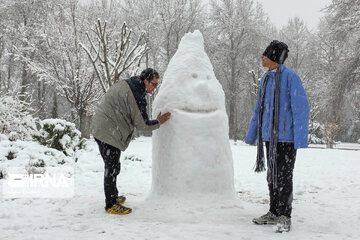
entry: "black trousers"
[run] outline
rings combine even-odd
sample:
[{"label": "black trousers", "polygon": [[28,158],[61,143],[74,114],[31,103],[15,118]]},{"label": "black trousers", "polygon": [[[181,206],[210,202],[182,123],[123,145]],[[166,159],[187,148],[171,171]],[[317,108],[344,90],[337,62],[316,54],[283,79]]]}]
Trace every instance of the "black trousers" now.
[{"label": "black trousers", "polygon": [[97,139],[95,139],[99,147],[99,150],[104,162],[105,167],[104,168],[104,181],[105,203],[105,209],[112,207],[116,202],[118,196],[117,181],[117,176],[120,172],[121,166],[120,161],[120,157],[121,151],[117,148],[110,145]]},{"label": "black trousers", "polygon": [[[278,187],[274,191],[273,184],[271,181],[271,173],[269,170],[269,161],[268,164],[267,179],[268,183],[270,200],[270,212],[278,216],[284,215],[291,218],[293,195],[293,173],[296,156],[296,150],[293,143],[282,142],[278,142],[277,147],[277,179]],[[267,159],[269,159],[269,142],[265,142],[266,146]]]}]

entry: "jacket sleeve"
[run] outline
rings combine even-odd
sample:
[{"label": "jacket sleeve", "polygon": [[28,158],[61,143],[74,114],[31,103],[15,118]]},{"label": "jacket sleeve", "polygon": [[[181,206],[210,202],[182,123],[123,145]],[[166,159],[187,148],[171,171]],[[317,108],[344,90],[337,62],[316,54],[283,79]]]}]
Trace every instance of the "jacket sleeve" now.
[{"label": "jacket sleeve", "polygon": [[149,120],[148,115],[146,112],[146,105],[142,106],[138,106],[138,105],[133,94],[130,89],[130,91],[128,94],[128,102],[130,106],[131,118],[135,127],[139,130],[152,131],[158,129],[160,126],[160,122],[157,120]]},{"label": "jacket sleeve", "polygon": [[260,84],[260,88],[254,112],[252,118],[250,122],[249,128],[245,139],[245,142],[249,144],[255,144],[256,139],[257,141],[258,129],[258,118],[260,107],[260,101],[262,88],[264,77],[263,77]]},{"label": "jacket sleeve", "polygon": [[307,148],[308,144],[308,132],[309,116],[310,108],[307,96],[304,88],[301,81],[300,77],[295,73],[291,74],[290,85],[290,90],[291,106],[293,118],[294,134],[294,145],[295,149],[302,148]]}]

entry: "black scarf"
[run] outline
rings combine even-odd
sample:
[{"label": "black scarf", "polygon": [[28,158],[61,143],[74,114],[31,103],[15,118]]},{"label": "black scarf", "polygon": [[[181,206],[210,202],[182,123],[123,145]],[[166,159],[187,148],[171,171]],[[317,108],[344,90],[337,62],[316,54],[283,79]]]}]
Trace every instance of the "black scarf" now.
[{"label": "black scarf", "polygon": [[[279,115],[279,107],[280,85],[280,73],[281,65],[277,68],[275,85],[274,102],[273,116],[271,126],[271,131],[269,147],[269,153],[268,166],[271,173],[271,177],[270,181],[272,182],[275,190],[277,187],[277,166],[276,162],[277,150],[278,135]],[[262,135],[262,119],[264,107],[265,96],[267,83],[269,78],[269,74],[267,74],[264,80],[262,87],[259,112],[258,119],[258,135],[257,154],[257,158],[256,163],[255,172],[260,172],[265,170],[265,164]]]}]

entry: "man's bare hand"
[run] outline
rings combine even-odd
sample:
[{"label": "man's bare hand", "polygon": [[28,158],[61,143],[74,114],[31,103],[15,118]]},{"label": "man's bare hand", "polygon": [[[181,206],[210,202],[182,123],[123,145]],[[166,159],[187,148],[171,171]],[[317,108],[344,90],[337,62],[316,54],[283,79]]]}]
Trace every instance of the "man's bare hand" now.
[{"label": "man's bare hand", "polygon": [[169,112],[167,112],[163,114],[161,114],[161,111],[157,117],[157,120],[162,124],[166,122],[166,121],[170,119],[171,113]]}]

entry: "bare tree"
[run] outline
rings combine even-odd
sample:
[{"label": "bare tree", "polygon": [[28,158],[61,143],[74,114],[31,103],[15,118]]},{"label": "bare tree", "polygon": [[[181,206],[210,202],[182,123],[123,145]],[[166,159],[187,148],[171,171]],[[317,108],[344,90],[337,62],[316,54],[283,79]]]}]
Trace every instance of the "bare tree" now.
[{"label": "bare tree", "polygon": [[117,37],[107,31],[107,22],[101,23],[100,19],[92,30],[95,34],[96,44],[88,33],[86,34],[90,45],[89,49],[82,42],[80,45],[85,51],[89,58],[104,93],[115,83],[119,80],[122,75],[127,72],[131,73],[136,72],[138,67],[139,67],[143,57],[148,49],[145,44],[141,43],[144,37],[144,33],[141,33],[135,44],[131,44],[132,30],[128,29],[126,23],[124,23],[119,34],[118,39],[114,40],[113,37]]},{"label": "bare tree", "polygon": [[313,60],[314,48],[311,46],[314,46],[312,39],[312,35],[303,21],[298,17],[289,20],[288,24],[280,30],[280,36],[281,40],[285,42],[289,46],[290,52],[288,59],[286,61],[287,66],[288,66],[298,73],[302,80],[305,81],[309,78],[312,72],[311,66],[313,63],[312,58]]}]

